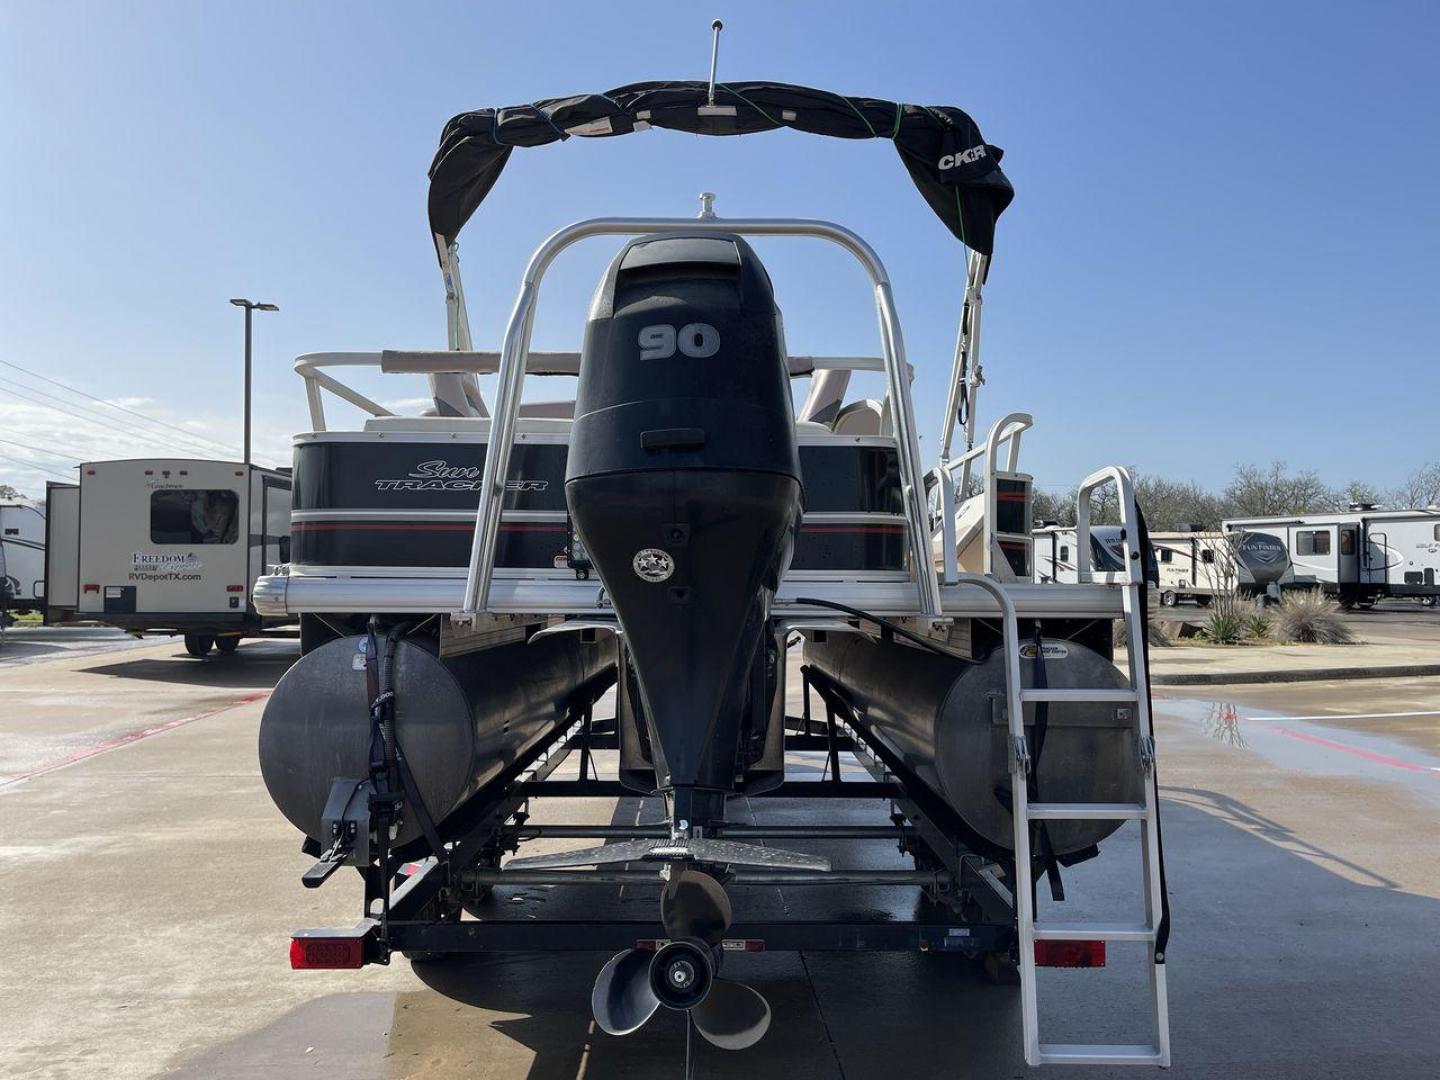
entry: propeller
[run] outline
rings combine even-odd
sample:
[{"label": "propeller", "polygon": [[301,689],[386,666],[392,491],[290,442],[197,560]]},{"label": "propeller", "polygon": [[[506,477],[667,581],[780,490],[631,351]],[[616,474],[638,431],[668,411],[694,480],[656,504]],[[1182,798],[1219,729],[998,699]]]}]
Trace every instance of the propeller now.
[{"label": "propeller", "polygon": [[599,1028],[613,1035],[627,1035],[639,1029],[662,1006],[687,1013],[704,1039],[723,1049],[740,1050],[756,1044],[768,1029],[772,1011],[762,994],[745,984],[717,977],[723,953],[720,946],[732,920],[732,910],[726,891],[714,877],[694,869],[673,870],[661,898],[661,920],[670,941],[655,952],[633,949],[617,954],[601,969],[592,991],[592,1009]]}]

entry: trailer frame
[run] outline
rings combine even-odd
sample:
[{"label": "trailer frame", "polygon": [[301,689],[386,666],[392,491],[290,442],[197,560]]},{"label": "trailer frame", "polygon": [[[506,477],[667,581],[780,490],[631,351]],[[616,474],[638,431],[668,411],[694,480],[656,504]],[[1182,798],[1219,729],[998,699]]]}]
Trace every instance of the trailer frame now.
[{"label": "trailer frame", "polygon": [[[824,751],[828,778],[787,782],[750,797],[861,800],[888,803],[890,824],[825,826],[728,825],[720,835],[735,839],[861,839],[893,841],[917,863],[914,870],[722,871],[727,886],[914,886],[925,896],[929,912],[913,919],[830,919],[805,917],[735,922],[722,945],[732,951],[876,951],[957,953],[986,961],[993,978],[1011,982],[1018,962],[1015,899],[1005,882],[1015,880],[1014,862],[976,852],[956,815],[895,757],[851,723],[843,700],[823,685],[823,674],[802,666],[803,712],[786,716],[785,751]],[[531,801],[548,798],[632,798],[641,795],[617,781],[593,775],[592,754],[619,748],[612,719],[593,717],[594,700],[574,703],[555,737],[530,750],[446,820],[448,848],[443,859],[431,854],[382,873],[393,853],[383,851],[371,865],[359,868],[364,882],[363,918],[352,928],[297,930],[294,942],[358,940],[359,964],[388,963],[395,952],[416,958],[513,951],[563,952],[655,947],[665,942],[658,919],[583,921],[561,918],[461,918],[461,912],[494,886],[544,884],[574,888],[663,882],[661,869],[506,871],[502,855],[537,837],[632,838],[669,835],[664,827],[529,824]],[[869,779],[843,779],[839,766],[842,753],[860,763]],[[553,780],[553,774],[577,753],[582,777],[574,780]],[[823,720],[815,714],[812,698],[823,704]]]}]

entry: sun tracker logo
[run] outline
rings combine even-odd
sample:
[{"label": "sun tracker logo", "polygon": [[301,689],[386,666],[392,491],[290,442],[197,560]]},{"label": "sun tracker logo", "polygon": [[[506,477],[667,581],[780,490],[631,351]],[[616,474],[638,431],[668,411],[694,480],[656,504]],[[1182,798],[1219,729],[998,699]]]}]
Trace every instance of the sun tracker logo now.
[{"label": "sun tracker logo", "polygon": [[961,165],[973,163],[987,156],[987,150],[985,145],[981,144],[956,154],[946,154],[939,159],[938,168],[942,171],[953,169]]},{"label": "sun tracker logo", "polygon": [[[384,479],[373,481],[378,491],[479,491],[483,470],[481,466],[450,466],[444,459],[420,463],[403,479]],[[536,479],[512,479],[506,481],[505,488],[511,492],[541,492],[548,488],[549,481]]]}]

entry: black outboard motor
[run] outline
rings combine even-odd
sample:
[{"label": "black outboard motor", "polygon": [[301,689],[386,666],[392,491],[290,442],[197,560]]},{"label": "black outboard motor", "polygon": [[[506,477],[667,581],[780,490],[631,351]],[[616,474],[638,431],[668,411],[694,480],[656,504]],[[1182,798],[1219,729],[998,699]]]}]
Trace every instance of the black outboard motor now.
[{"label": "black outboard motor", "polygon": [[616,610],[638,688],[646,742],[658,789],[668,795],[673,822],[680,831],[723,820],[725,794],[735,789],[748,715],[769,715],[769,707],[753,708],[754,665],[765,662],[769,604],[788,565],[801,512],[802,496],[787,366],[771,282],[758,257],[739,236],[649,236],[632,241],[611,264],[592,304],[583,350],[565,489],[571,518]]}]

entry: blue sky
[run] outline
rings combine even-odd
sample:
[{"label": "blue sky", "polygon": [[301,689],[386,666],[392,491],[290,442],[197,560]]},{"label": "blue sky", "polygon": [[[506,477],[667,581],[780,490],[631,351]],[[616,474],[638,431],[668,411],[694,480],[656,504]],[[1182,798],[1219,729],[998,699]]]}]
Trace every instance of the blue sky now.
[{"label": "blue sky", "polygon": [[[711,16],[725,18],[721,79],[765,78],[968,109],[1004,158],[1018,196],[1001,222],[986,308],[984,420],[1021,408],[1037,417],[1023,463],[1042,485],[1067,485],[1106,462],[1220,487],[1236,463],[1282,458],[1338,484],[1357,477],[1387,488],[1440,451],[1440,211],[1437,207],[1440,9],[1432,3],[993,4],[549,3],[543,9],[483,4],[19,4],[0,8],[0,358],[231,446],[239,442],[240,314],[225,301],[240,294],[280,303],[280,314],[257,316],[257,458],[283,463],[290,434],[308,426],[292,358],[301,351],[444,345],[443,298],[424,219],[426,172],[443,121],[456,112],[650,79],[704,77]],[[461,240],[476,345],[496,345],[527,254],[551,230],[577,218],[605,214],[690,215],[700,190],[717,191],[720,214],[813,215],[846,223],[870,239],[891,270],[912,361],[923,446],[934,446],[963,276],[963,251],[931,216],[889,146],[774,132],[739,140],[655,132],[519,152]],[[874,351],[875,320],[859,270],[819,244],[760,247],[775,278],[793,352]],[[36,493],[47,474],[16,459],[66,472],[67,459],[167,452],[168,428],[147,441],[19,399],[40,389],[76,405],[84,400],[0,364],[0,479]],[[554,269],[539,313],[537,347],[576,347],[590,291],[615,243],[594,240]],[[387,379],[370,386],[386,402],[419,398],[421,382]],[[132,417],[91,405],[126,429]]]}]

